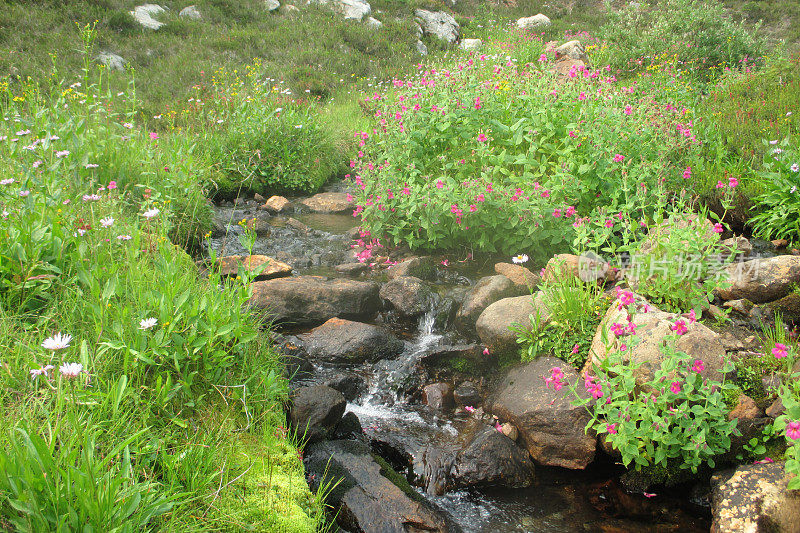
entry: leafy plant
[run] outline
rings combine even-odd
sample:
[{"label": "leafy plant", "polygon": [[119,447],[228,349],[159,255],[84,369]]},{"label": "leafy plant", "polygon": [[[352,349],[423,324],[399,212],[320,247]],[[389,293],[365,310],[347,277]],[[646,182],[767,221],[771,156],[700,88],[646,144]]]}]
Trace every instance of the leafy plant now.
[{"label": "leafy plant", "polygon": [[759,210],[751,219],[756,235],[769,239],[786,239],[792,242],[800,242],[800,145],[785,138],[779,144],[764,142],[769,148],[769,153],[765,157],[763,170],[759,172],[765,192],[755,200],[755,207]]}]

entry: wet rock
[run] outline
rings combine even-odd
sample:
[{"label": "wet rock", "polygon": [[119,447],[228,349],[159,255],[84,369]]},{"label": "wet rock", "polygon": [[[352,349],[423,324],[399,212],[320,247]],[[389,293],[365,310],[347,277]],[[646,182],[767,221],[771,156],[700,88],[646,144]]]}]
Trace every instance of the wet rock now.
[{"label": "wet rock", "polygon": [[474,330],[477,319],[488,306],[502,299],[520,295],[523,291],[508,278],[502,275],[482,277],[468,292],[456,316],[456,325],[461,331],[469,332]]},{"label": "wet rock", "polygon": [[106,66],[109,70],[116,71],[123,71],[125,66],[126,62],[122,57],[117,54],[107,51],[101,51],[98,55],[96,59],[99,63]]},{"label": "wet rock", "polygon": [[357,415],[351,412],[347,412],[336,426],[333,432],[333,439],[348,439],[363,437],[363,429]]},{"label": "wet rock", "polygon": [[346,400],[341,393],[329,387],[322,385],[297,388],[291,395],[292,406],[289,412],[289,418],[293,427],[297,430],[299,435],[304,435],[311,442],[328,438],[341,419],[346,407]]},{"label": "wet rock", "polygon": [[530,17],[524,17],[517,20],[516,23],[517,28],[524,30],[542,29],[551,25],[550,19],[541,13]]},{"label": "wet rock", "polygon": [[800,256],[784,255],[770,258],[751,260],[730,265],[723,270],[732,285],[728,288],[718,289],[714,292],[723,300],[731,300],[745,298],[755,303],[767,303],[783,298],[790,293],[794,284],[800,282]]},{"label": "wet rock", "polygon": [[234,255],[232,256],[226,256],[219,259],[219,265],[220,275],[225,276],[235,276],[238,274],[240,265],[246,271],[252,274],[258,272],[255,280],[265,280],[290,276],[293,268],[287,264],[267,256],[259,255],[242,256]]},{"label": "wet rock", "polygon": [[435,383],[425,386],[423,389],[423,402],[430,407],[437,410],[443,410],[454,408],[453,389],[448,383]]},{"label": "wet rock", "polygon": [[163,13],[167,10],[163,7],[156,4],[143,4],[134,8],[130,13],[140,25],[148,29],[157,30],[165,25],[164,23],[158,21],[154,17]]},{"label": "wet rock", "polygon": [[194,20],[200,20],[202,17],[200,12],[195,5],[185,6],[179,13],[179,17]]},{"label": "wet rock", "polygon": [[453,393],[455,403],[460,406],[470,406],[475,407],[482,404],[482,397],[478,387],[473,381],[464,381],[456,387]]},{"label": "wet rock", "polygon": [[310,356],[315,359],[336,363],[362,363],[366,361],[372,362],[396,356],[403,348],[403,342],[381,328],[373,325],[336,318],[331,318],[323,324],[307,333],[299,336]]},{"label": "wet rock", "polygon": [[294,229],[302,233],[309,233],[310,229],[307,225],[300,221],[294,218],[290,217],[286,221],[286,226]]},{"label": "wet rock", "polygon": [[364,378],[354,373],[339,373],[324,380],[323,384],[332,388],[342,393],[348,401],[353,401],[367,391],[367,385]]},{"label": "wet rock", "polygon": [[342,192],[326,192],[319,193],[309,198],[302,200],[300,203],[316,213],[325,213],[330,214],[347,212],[353,208],[352,203],[347,200],[347,194]]},{"label": "wet rock", "polygon": [[334,267],[334,270],[344,275],[351,276],[355,277],[369,270],[369,266],[365,263],[359,263],[347,263],[338,265]]},{"label": "wet rock", "polygon": [[263,310],[279,324],[291,323],[301,325],[309,325],[318,324],[335,317],[350,319],[366,319],[374,316],[380,306],[377,283],[342,279],[329,280],[318,276],[297,276],[265,281],[257,281],[252,284],[252,295],[248,303],[252,306]]},{"label": "wet rock", "polygon": [[[495,389],[499,392],[489,402],[489,412],[497,416],[501,422],[511,422],[519,431],[520,444],[525,446],[533,459],[539,464],[574,469],[583,469],[594,459],[596,444],[596,435],[584,433],[584,429],[590,418],[586,408],[572,405],[570,397],[564,390],[557,391],[547,387],[544,379],[550,376],[552,367],[560,367],[564,374],[564,381],[573,386],[579,377],[567,362],[551,357],[541,357],[529,363],[510,369]],[[579,386],[578,393],[584,395]]]},{"label": "wet rock", "polygon": [[712,491],[712,533],[766,533],[776,531],[788,532],[800,529],[800,492],[787,490],[788,477],[784,470],[783,462],[740,466],[734,470],[729,470],[718,473],[711,477]]},{"label": "wet rock", "polygon": [[785,413],[785,407],[782,402],[780,398],[777,398],[766,410],[766,415],[773,419]]},{"label": "wet rock", "polygon": [[284,374],[292,385],[293,384],[311,379],[315,371],[314,367],[308,360],[308,355],[304,348],[297,342],[295,338],[287,338],[276,334],[273,340],[273,346],[280,355],[284,365]]},{"label": "wet rock", "polygon": [[415,9],[415,15],[416,19],[425,34],[434,36],[451,44],[455,43],[459,38],[460,27],[452,16],[442,11],[433,12],[422,9]]},{"label": "wet rock", "polygon": [[767,309],[772,316],[777,312],[781,314],[784,320],[793,323],[800,323],[800,293],[796,292],[792,292],[786,296],[774,302],[767,304]]},{"label": "wet rock", "polygon": [[496,263],[494,267],[495,272],[506,277],[519,288],[528,291],[532,291],[538,286],[541,281],[540,277],[532,272],[524,266],[511,263]]},{"label": "wet rock", "polygon": [[580,60],[588,64],[588,57],[586,54],[585,48],[579,40],[571,40],[559,46],[555,50],[555,54],[556,60],[567,58],[575,60]]},{"label": "wet rock", "polygon": [[436,347],[426,354],[420,360],[420,364],[429,369],[437,368],[442,369],[450,369],[457,372],[476,375],[491,365],[494,360],[491,356],[487,356],[483,352],[484,349],[482,345],[474,344],[459,344],[457,345],[445,345]]},{"label": "wet rock", "polygon": [[753,302],[746,299],[738,299],[734,300],[731,300],[723,303],[723,307],[730,309],[735,312],[743,316],[749,316],[750,313],[754,306]]},{"label": "wet rock", "polygon": [[507,422],[502,424],[501,423],[500,433],[501,433],[513,441],[517,440],[519,434],[517,428],[512,424]]},{"label": "wet rock", "polygon": [[534,477],[534,466],[526,450],[519,447],[514,441],[492,427],[484,426],[477,432],[464,449],[458,453],[450,473],[451,484],[455,487],[488,486],[499,486],[511,488],[523,488],[531,485]]},{"label": "wet rock", "polygon": [[291,206],[291,202],[284,197],[280,196],[272,196],[263,204],[258,208],[273,213],[282,213],[288,210]]},{"label": "wet rock", "polygon": [[[638,366],[633,371],[637,384],[642,385],[653,378],[655,372],[667,356],[661,351],[667,336],[672,336],[676,333],[671,329],[677,320],[683,320],[687,329],[686,333],[677,337],[674,348],[702,361],[705,367],[700,375],[718,380],[722,378],[721,372],[726,352],[718,334],[699,322],[693,322],[679,315],[664,312],[651,307],[648,312],[643,312],[647,301],[636,294],[635,299],[638,311],[634,313],[632,322],[636,325],[636,344],[623,353],[623,360],[635,362]],[[622,304],[616,299],[611,305],[596,332],[590,350],[590,357],[584,368],[584,372],[590,372],[593,365],[600,365],[608,353],[604,336],[613,350],[618,350],[622,344],[626,343],[627,337],[617,338],[611,330],[613,323],[627,324],[628,312],[627,308],[618,309]]]},{"label": "wet rock", "polygon": [[589,255],[583,256],[579,256],[572,254],[557,254],[549,260],[545,268],[543,279],[547,281],[558,279],[562,279],[566,276],[573,276],[585,282],[608,279],[609,280],[613,279],[614,273],[609,267],[607,263]]},{"label": "wet rock", "polygon": [[313,444],[306,451],[306,470],[313,475],[312,488],[316,488],[327,471],[326,480],[340,481],[332,490],[326,502],[337,510],[336,519],[339,526],[348,531],[362,531],[366,533],[390,533],[431,532],[443,533],[451,531],[444,518],[435,511],[386,462],[374,455],[366,444],[356,441],[337,440]]},{"label": "wet rock", "polygon": [[387,270],[387,275],[390,280],[400,277],[412,276],[427,281],[432,281],[436,279],[436,268],[432,258],[427,256],[420,256],[407,259],[393,266]]},{"label": "wet rock", "polygon": [[476,322],[476,331],[483,344],[487,346],[491,354],[496,357],[501,353],[517,350],[517,334],[508,328],[514,326],[521,326],[525,328],[530,328],[530,316],[538,311],[543,322],[549,321],[551,315],[547,309],[541,292],[537,292],[533,297],[528,295],[502,299],[488,306],[481,314]]},{"label": "wet rock", "polygon": [[752,245],[746,237],[742,236],[735,236],[721,241],[719,245],[721,252],[726,258],[735,252],[736,256],[748,256],[752,253],[753,249]]},{"label": "wet rock", "polygon": [[396,277],[382,286],[379,293],[381,298],[389,302],[393,308],[404,317],[416,317],[421,315],[428,311],[431,305],[433,298],[433,293],[429,286],[419,278],[411,276],[404,276],[402,277]]}]

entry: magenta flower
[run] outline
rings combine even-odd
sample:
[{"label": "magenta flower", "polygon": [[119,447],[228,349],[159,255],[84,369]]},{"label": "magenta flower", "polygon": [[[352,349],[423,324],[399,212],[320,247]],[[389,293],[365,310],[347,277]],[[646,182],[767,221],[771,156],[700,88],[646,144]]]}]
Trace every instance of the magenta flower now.
[{"label": "magenta flower", "polygon": [[116,181],[112,181],[114,180],[110,181],[107,187],[109,190],[113,190],[117,188],[117,184]]},{"label": "magenta flower", "polygon": [[786,436],[791,440],[796,440],[800,439],[800,421],[793,421],[787,423],[786,432]]},{"label": "magenta flower", "polygon": [[436,186],[438,189],[442,189],[444,186],[443,180],[439,179],[436,182]]},{"label": "magenta flower", "polygon": [[683,179],[690,179],[691,177],[691,167],[689,166],[687,166],[683,173]]},{"label": "magenta flower", "polygon": [[149,138],[152,140],[157,140],[159,137],[157,133],[155,132],[150,132],[149,134]]},{"label": "magenta flower", "polygon": [[699,359],[695,359],[694,364],[693,362],[692,370],[698,373],[702,372],[705,368],[704,363],[703,361]]},{"label": "magenta flower", "polygon": [[613,424],[608,424],[606,425],[606,429],[609,434],[616,434],[617,432],[617,423],[611,423]]},{"label": "magenta flower", "polygon": [[485,347],[483,351],[483,355],[487,356],[491,355],[490,354],[488,347]]},{"label": "magenta flower", "polygon": [[670,387],[670,391],[675,394],[676,394],[680,393],[681,389],[681,383],[677,381],[671,383]]},{"label": "magenta flower", "polygon": [[623,155],[619,154],[615,154],[613,158],[613,161],[616,162],[623,162],[625,158]]},{"label": "magenta flower", "polygon": [[776,341],[775,346],[772,350],[772,354],[777,358],[783,358],[788,356],[788,349],[786,345],[782,343],[777,343]]},{"label": "magenta flower", "polygon": [[579,344],[575,344],[571,352],[573,354],[578,354],[579,352]]},{"label": "magenta flower", "polygon": [[487,142],[488,140],[487,136],[483,133],[480,133],[477,138],[477,141],[480,142]]},{"label": "magenta flower", "polygon": [[474,413],[475,409],[473,406],[466,406],[464,407],[465,411],[466,411],[470,413]]},{"label": "magenta flower", "polygon": [[632,108],[630,105],[626,105],[624,109],[624,114],[626,115],[630,115],[632,112]]},{"label": "magenta flower", "polygon": [[730,177],[729,180],[729,187],[731,188],[735,188],[738,184],[738,179],[734,177]]},{"label": "magenta flower", "polygon": [[684,335],[688,330],[685,320],[679,319],[671,326],[671,330],[676,332],[679,335]]},{"label": "magenta flower", "polygon": [[720,223],[715,223],[713,229],[714,232],[719,233],[723,233],[724,230],[722,224]]}]

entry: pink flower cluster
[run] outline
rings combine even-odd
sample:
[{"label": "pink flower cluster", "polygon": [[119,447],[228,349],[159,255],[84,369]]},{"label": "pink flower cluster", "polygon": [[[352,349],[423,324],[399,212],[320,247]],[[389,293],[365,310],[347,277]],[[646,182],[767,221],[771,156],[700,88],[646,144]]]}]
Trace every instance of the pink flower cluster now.
[{"label": "pink flower cluster", "polygon": [[553,367],[550,372],[551,372],[550,376],[544,379],[545,383],[548,388],[552,387],[555,391],[559,391],[563,387],[564,383],[562,380],[564,377],[564,373],[560,367]]}]

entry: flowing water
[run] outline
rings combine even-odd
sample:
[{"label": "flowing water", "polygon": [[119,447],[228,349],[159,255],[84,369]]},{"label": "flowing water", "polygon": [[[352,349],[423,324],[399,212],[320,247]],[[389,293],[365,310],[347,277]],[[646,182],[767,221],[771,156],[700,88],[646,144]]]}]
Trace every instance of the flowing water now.
[{"label": "flowing water", "polygon": [[[462,436],[475,421],[463,411],[439,412],[419,403],[420,360],[440,345],[453,342],[453,332],[441,330],[437,316],[446,299],[436,298],[405,341],[405,348],[397,358],[347,369],[363,377],[368,383],[366,391],[347,405],[347,410],[357,415],[374,449],[408,478],[428,500],[467,533],[558,532],[602,531],[607,532],[689,532],[709,530],[708,510],[691,502],[685,492],[659,494],[653,498],[626,493],[615,479],[622,472],[612,463],[594,465],[582,472],[537,466],[534,485],[526,489],[465,489],[438,495],[444,474],[439,468],[437,458],[463,447]],[[251,207],[220,209],[217,214],[219,221],[234,221],[227,235],[217,235],[210,244],[219,254],[246,253],[236,235],[235,221],[258,216],[266,222],[252,252],[273,256],[292,265],[296,274],[318,274],[336,276],[335,265],[352,261],[350,254],[351,236],[347,235],[354,226],[354,219],[346,215],[319,215],[296,213],[295,217],[267,217]],[[439,287],[441,294],[492,272],[472,268],[446,270],[440,277],[448,286]],[[316,367],[319,372],[342,370],[332,368]]]}]

